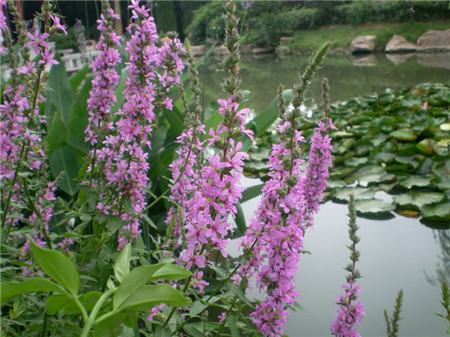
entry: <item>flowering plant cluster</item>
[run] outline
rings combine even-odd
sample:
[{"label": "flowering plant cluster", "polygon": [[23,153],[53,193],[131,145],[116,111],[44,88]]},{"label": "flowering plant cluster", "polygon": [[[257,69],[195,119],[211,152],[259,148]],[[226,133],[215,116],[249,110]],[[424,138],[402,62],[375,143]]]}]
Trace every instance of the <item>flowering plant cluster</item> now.
[{"label": "flowering plant cluster", "polygon": [[[328,116],[328,87],[325,82],[323,115],[309,142],[301,132],[301,107],[314,74],[325,56],[328,45],[318,50],[296,85],[292,99],[281,89],[278,96],[279,118],[275,129],[280,135],[280,142],[273,145],[269,160],[269,180],[264,183],[261,200],[254,218],[247,229],[240,227],[242,255],[238,258],[229,257],[227,247],[230,240],[239,236],[236,228],[242,216],[240,202],[245,190],[241,183],[248,148],[253,144],[255,133],[252,127],[251,113],[241,89],[238,22],[232,0],[225,5],[225,45],[228,51],[224,64],[224,94],[212,112],[216,122],[208,122],[201,104],[198,73],[187,42],[184,46],[173,32],[160,39],[150,10],[137,0],[132,0],[129,8],[131,15],[126,35],[122,36],[114,30],[114,20],[120,20],[105,0],[97,25],[100,35],[97,47],[99,52],[91,65],[91,71],[82,70],[61,86],[51,85],[52,75],[61,69],[48,42],[52,32],[67,30],[47,0],[39,16],[42,24],[32,33],[28,32],[11,1],[7,4],[0,0],[0,30],[5,36],[11,77],[4,89],[0,106],[1,154],[0,170],[2,219],[2,252],[11,271],[2,287],[2,297],[9,316],[5,330],[13,335],[24,329],[31,336],[36,319],[42,323],[42,337],[50,334],[81,337],[147,334],[166,335],[197,335],[200,327],[204,336],[228,335],[237,329],[236,316],[246,335],[282,336],[291,309],[297,298],[294,281],[307,229],[312,225],[327,185],[332,149],[329,132],[335,128]],[[357,272],[353,270],[340,302],[340,311],[331,331],[337,336],[355,336],[354,326],[360,322],[362,310],[358,300]],[[76,95],[78,101],[68,108],[75,117],[65,117],[63,104],[55,106],[52,96],[58,89],[61,97]],[[261,302],[250,302],[245,295],[253,279],[266,296]],[[18,295],[28,296],[37,307],[26,303],[26,310],[17,311]],[[12,25],[16,29],[17,43],[22,47],[19,55],[14,55]],[[31,293],[50,293],[43,306]],[[15,19],[9,28],[6,12],[7,7]],[[55,141],[55,127],[61,128],[63,136]],[[85,118],[85,124],[77,122],[77,118]],[[306,143],[310,151],[301,150]],[[179,125],[184,118],[184,131]]]}]

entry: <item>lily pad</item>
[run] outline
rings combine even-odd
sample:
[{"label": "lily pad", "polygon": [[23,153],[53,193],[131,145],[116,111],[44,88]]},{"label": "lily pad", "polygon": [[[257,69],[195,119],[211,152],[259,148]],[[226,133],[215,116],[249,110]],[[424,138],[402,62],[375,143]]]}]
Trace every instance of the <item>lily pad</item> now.
[{"label": "lily pad", "polygon": [[424,219],[432,220],[437,221],[450,221],[450,201],[446,199],[446,201],[436,204],[427,205],[423,207],[422,211],[422,215]]},{"label": "lily pad", "polygon": [[368,213],[371,214],[384,213],[394,211],[395,207],[392,203],[377,199],[362,199],[360,200],[356,200],[355,203],[355,207],[357,211],[364,214]]},{"label": "lily pad", "polygon": [[422,153],[426,155],[432,155],[434,152],[434,148],[433,148],[435,143],[434,140],[430,139],[423,139],[423,140],[419,142],[416,146],[418,150]]},{"label": "lily pad", "polygon": [[431,178],[422,176],[416,175],[413,176],[410,176],[401,180],[400,180],[399,184],[404,187],[409,189],[414,186],[421,187],[429,186],[431,183]]},{"label": "lily pad", "polygon": [[376,191],[372,189],[363,187],[349,187],[345,188],[337,189],[334,194],[333,198],[338,201],[341,202],[347,202],[349,199],[349,195],[353,193],[355,200],[362,199],[371,199],[375,196]]},{"label": "lily pad", "polygon": [[369,183],[378,182],[384,182],[393,180],[396,177],[391,174],[388,174],[382,167],[374,165],[368,165],[370,166],[365,166],[360,168],[354,175],[355,178],[361,182]]},{"label": "lily pad", "polygon": [[410,192],[408,193],[402,194],[394,197],[394,202],[400,206],[409,207],[415,207],[419,209],[426,205],[436,203],[441,201],[444,199],[444,195],[442,193],[434,192]]},{"label": "lily pad", "polygon": [[416,218],[420,216],[420,211],[406,208],[398,208],[394,211],[397,213],[405,217],[412,218]]},{"label": "lily pad", "polygon": [[445,123],[440,125],[440,129],[443,131],[450,131],[450,123]]},{"label": "lily pad", "polygon": [[399,141],[414,141],[417,137],[414,133],[408,130],[396,130],[390,134],[392,138],[393,138]]}]

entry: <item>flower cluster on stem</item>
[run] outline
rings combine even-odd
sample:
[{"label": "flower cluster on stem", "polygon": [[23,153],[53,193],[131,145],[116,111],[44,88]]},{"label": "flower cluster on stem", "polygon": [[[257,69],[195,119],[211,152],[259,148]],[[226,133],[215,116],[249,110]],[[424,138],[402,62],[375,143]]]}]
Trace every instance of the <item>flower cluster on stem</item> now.
[{"label": "flower cluster on stem", "polygon": [[[138,0],[131,2],[130,8],[132,13],[131,20],[128,30],[130,36],[125,49],[129,57],[127,64],[127,78],[124,93],[125,105],[117,112],[118,120],[113,124],[110,134],[106,136],[97,154],[99,170],[104,172],[107,189],[101,196],[97,208],[104,213],[110,213],[120,217],[124,224],[119,234],[118,249],[122,249],[126,243],[135,238],[139,232],[139,218],[146,206],[145,193],[149,183],[148,176],[148,153],[151,148],[150,136],[152,132],[152,124],[155,120],[157,109],[164,107],[171,110],[172,103],[167,97],[167,93],[172,86],[178,84],[183,65],[179,55],[183,52],[182,46],[178,39],[173,37],[158,47],[158,36],[154,20],[145,6],[140,6]],[[157,70],[162,69],[160,74]]]},{"label": "flower cluster on stem", "polygon": [[[239,82],[239,54],[237,24],[235,13],[235,4],[230,0],[226,5],[226,39],[225,44],[230,52],[225,62],[225,66],[228,76],[225,80],[224,89],[229,96],[225,99],[218,99],[219,110],[222,120],[215,129],[210,130],[207,145],[216,151],[205,158],[205,162],[199,172],[199,178],[197,182],[197,188],[186,204],[185,228],[186,232],[186,248],[180,253],[180,260],[189,268],[195,266],[201,269],[213,262],[214,255],[218,253],[225,257],[228,237],[234,230],[233,224],[229,222],[229,217],[234,217],[237,211],[236,205],[242,194],[243,187],[239,184],[242,175],[244,160],[248,155],[242,150],[242,137],[253,139],[252,131],[246,128],[246,119],[251,110],[241,107]],[[202,274],[201,270],[196,274],[198,282]]]},{"label": "flower cluster on stem", "polygon": [[192,104],[187,104],[187,98],[183,96],[184,108],[185,131],[181,133],[177,140],[179,147],[176,152],[176,157],[170,165],[173,182],[170,189],[170,199],[173,205],[169,210],[166,219],[166,223],[168,227],[167,233],[173,244],[173,248],[178,248],[182,243],[183,226],[188,209],[187,201],[191,198],[196,189],[199,178],[199,172],[203,158],[204,146],[203,139],[205,127],[200,118],[201,111],[200,100],[199,75],[190,50],[190,46],[188,41],[186,41],[186,53],[188,57],[189,71],[192,84],[192,90],[193,94],[191,98]]},{"label": "flower cluster on stem", "polygon": [[361,322],[364,315],[364,308],[359,299],[361,289],[360,285],[356,282],[361,276],[356,268],[356,264],[359,259],[359,253],[356,248],[359,239],[356,234],[358,229],[356,222],[356,214],[353,195],[350,195],[349,202],[349,236],[352,243],[349,247],[350,251],[350,258],[351,262],[345,269],[350,273],[347,277],[347,281],[342,287],[344,291],[337,299],[338,309],[336,318],[331,324],[330,329],[332,334],[337,337],[359,337],[360,335],[357,329],[358,326]]},{"label": "flower cluster on stem", "polygon": [[[263,301],[257,305],[255,310],[251,315],[253,321],[263,335],[277,337],[282,335],[288,316],[287,309],[293,305],[298,294],[295,289],[294,278],[302,249],[305,230],[305,214],[317,212],[318,206],[313,209],[307,209],[312,206],[307,201],[305,186],[309,178],[310,171],[304,172],[301,145],[304,140],[299,126],[300,112],[300,107],[304,100],[304,95],[317,68],[325,55],[328,45],[324,45],[316,54],[304,72],[299,85],[295,86],[295,92],[292,109],[287,109],[285,103],[282,89],[279,90],[279,109],[282,115],[276,129],[281,137],[280,143],[273,145],[271,154],[269,158],[269,179],[265,184],[262,190],[262,199],[258,207],[256,216],[252,221],[241,243],[245,251],[250,257],[240,268],[238,274],[233,277],[236,282],[257,273],[257,284],[260,289],[266,291],[267,295]],[[316,152],[323,150],[331,151],[331,146],[328,142],[326,148],[322,143],[322,138],[326,137],[326,128],[319,125],[321,139],[313,139],[307,165],[316,168],[322,159]],[[322,174],[314,179],[325,187],[328,174]],[[331,160],[324,162],[323,170],[328,170]],[[319,197],[316,202],[321,202]]]},{"label": "flower cluster on stem", "polygon": [[[11,54],[10,62],[12,78],[5,88],[3,102],[0,106],[1,119],[0,124],[1,135],[0,180],[2,187],[9,186],[2,189],[2,226],[6,226],[6,233],[10,233],[11,227],[16,225],[20,222],[31,224],[30,228],[34,228],[32,235],[37,242],[45,242],[51,247],[51,241],[48,234],[50,221],[53,211],[55,183],[49,179],[46,159],[47,157],[43,136],[46,120],[45,116],[41,115],[38,105],[43,101],[42,91],[46,76],[46,72],[52,65],[57,63],[54,59],[54,55],[49,46],[48,40],[51,33],[57,30],[65,30],[58,17],[52,13],[49,2],[45,1],[38,16],[44,27],[44,31],[40,32],[40,27],[36,26],[34,33],[26,32],[24,23],[21,21],[14,4],[11,0],[8,5],[13,16],[19,43],[23,45],[20,52],[21,57]],[[1,28],[7,35],[8,49],[12,50],[11,35],[6,26]],[[35,59],[29,60],[29,49],[33,50],[36,55]],[[25,244],[22,250],[24,255],[28,250]],[[4,2],[1,7],[4,8]]]}]

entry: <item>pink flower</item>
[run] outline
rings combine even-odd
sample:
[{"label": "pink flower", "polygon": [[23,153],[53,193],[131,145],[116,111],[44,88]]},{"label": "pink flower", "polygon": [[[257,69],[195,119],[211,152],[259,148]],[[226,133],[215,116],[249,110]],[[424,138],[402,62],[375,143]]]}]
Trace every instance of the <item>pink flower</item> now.
[{"label": "pink flower", "polygon": [[53,26],[57,29],[63,32],[65,36],[67,33],[66,26],[62,24],[59,17],[53,14],[50,14],[50,17],[53,23]]}]

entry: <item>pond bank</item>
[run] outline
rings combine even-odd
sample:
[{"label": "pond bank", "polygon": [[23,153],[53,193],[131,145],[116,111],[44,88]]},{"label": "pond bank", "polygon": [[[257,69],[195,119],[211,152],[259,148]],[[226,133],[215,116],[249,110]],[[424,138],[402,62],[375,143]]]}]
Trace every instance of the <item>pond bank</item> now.
[{"label": "pond bank", "polygon": [[445,30],[450,28],[450,21],[435,21],[431,22],[420,22],[388,23],[356,25],[334,25],[312,30],[300,31],[295,34],[288,46],[291,53],[310,53],[315,50],[326,41],[330,41],[331,45],[330,54],[345,54],[350,53],[350,47],[353,40],[358,36],[371,35],[375,35],[375,51],[381,52],[389,41],[395,35],[402,35],[407,41],[416,42],[419,37],[426,32],[432,30]]}]

